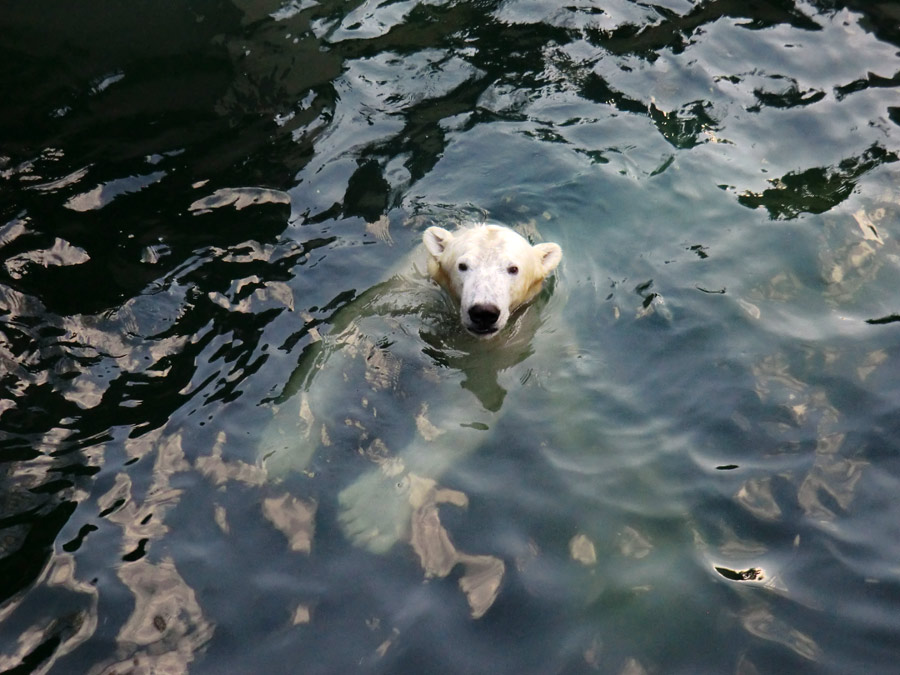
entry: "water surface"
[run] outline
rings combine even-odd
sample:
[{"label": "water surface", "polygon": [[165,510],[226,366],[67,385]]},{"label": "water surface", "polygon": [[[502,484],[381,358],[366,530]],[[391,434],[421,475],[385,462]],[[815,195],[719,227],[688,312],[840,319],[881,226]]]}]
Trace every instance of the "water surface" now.
[{"label": "water surface", "polygon": [[[541,2],[324,2],[29,3],[7,2],[0,20],[0,430],[0,670],[17,673],[811,673],[892,672],[900,653],[898,334],[900,179],[900,8],[893,2]],[[346,315],[414,249],[427,226],[495,220],[564,247],[564,262],[544,299],[521,318],[502,360],[485,359],[460,337],[438,292],[386,323],[359,324],[386,382],[349,369],[371,390],[365,405],[398,413],[366,418],[366,438],[329,444],[277,476],[261,461],[259,445],[275,415],[300,409],[298,383],[321,345],[347,329]],[[419,403],[438,395],[427,420],[459,405],[480,442],[441,473],[416,514],[451,546],[443,565],[427,559],[407,540],[376,553],[345,535],[340,494],[418,433]],[[362,404],[352,379],[336,382],[335,423]],[[476,572],[496,594],[472,594]]]}]

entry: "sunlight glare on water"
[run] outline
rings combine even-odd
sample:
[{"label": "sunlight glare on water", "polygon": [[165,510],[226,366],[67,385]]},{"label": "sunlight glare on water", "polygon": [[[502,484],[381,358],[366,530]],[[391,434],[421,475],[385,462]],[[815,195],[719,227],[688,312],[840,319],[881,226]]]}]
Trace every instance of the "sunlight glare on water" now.
[{"label": "sunlight glare on water", "polygon": [[[0,467],[0,671],[20,673],[684,673],[892,673],[900,653],[898,370],[900,173],[900,10],[897,3],[826,0],[602,2],[245,0],[122,4],[13,1],[0,17]],[[480,342],[461,330],[457,307],[425,276],[420,241],[428,226],[454,227],[486,220],[508,225],[534,242],[558,242],[564,258],[543,292],[494,339]]]}]

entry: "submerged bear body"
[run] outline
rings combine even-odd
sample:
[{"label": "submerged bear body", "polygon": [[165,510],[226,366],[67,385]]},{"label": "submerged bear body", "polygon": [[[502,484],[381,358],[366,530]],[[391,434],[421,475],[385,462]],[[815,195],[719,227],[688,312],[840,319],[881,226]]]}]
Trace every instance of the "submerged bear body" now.
[{"label": "submerged bear body", "polygon": [[339,523],[350,540],[375,552],[384,552],[400,540],[416,540],[415,516],[427,494],[440,495],[436,482],[448,468],[482,444],[503,406],[507,392],[502,375],[534,353],[533,341],[542,321],[538,298],[544,281],[562,259],[557,244],[532,244],[507,227],[487,225],[451,231],[431,226],[423,235],[424,247],[414,254],[405,270],[350,301],[332,316],[330,331],[307,347],[261,440],[260,455],[270,477],[277,480],[292,472],[308,472],[315,452],[319,468],[331,461],[353,463],[363,468],[354,482],[339,491]]}]

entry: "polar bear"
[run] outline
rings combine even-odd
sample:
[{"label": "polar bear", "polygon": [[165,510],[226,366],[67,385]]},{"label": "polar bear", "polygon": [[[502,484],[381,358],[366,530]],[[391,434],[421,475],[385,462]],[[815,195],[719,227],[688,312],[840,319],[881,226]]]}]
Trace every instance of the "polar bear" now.
[{"label": "polar bear", "polygon": [[[509,227],[486,223],[451,232],[438,226],[429,227],[406,269],[345,303],[328,320],[332,329],[320,337],[316,325],[307,328],[316,338],[307,346],[278,403],[261,441],[260,454],[270,478],[280,480],[290,473],[309,476],[359,473],[355,481],[338,491],[338,520],[345,534],[355,544],[381,554],[401,540],[415,538],[414,512],[428,495],[441,495],[435,484],[450,466],[480,446],[496,421],[507,393],[499,376],[534,354],[533,339],[541,323],[541,288],[562,260],[561,247],[550,242],[533,245]],[[435,283],[447,292],[436,293]]]},{"label": "polar bear", "polygon": [[460,318],[467,331],[480,338],[494,337],[506,324],[510,315],[520,306],[533,300],[542,288],[543,282],[561,261],[562,253],[560,246],[554,243],[531,244],[520,235],[509,228],[491,224],[459,230],[455,235],[442,228],[435,226],[428,228],[422,239],[429,254],[428,271],[431,278],[447,290],[460,305]]}]

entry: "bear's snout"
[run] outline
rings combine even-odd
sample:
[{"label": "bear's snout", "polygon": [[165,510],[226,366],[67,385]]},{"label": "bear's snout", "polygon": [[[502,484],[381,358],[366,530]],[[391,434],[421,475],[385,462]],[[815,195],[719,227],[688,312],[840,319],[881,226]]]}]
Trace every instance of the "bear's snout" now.
[{"label": "bear's snout", "polygon": [[501,314],[500,309],[492,304],[479,303],[471,306],[468,311],[468,316],[471,323],[469,327],[473,332],[484,334],[494,332],[498,329],[497,322]]}]

